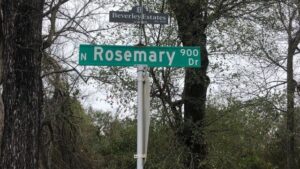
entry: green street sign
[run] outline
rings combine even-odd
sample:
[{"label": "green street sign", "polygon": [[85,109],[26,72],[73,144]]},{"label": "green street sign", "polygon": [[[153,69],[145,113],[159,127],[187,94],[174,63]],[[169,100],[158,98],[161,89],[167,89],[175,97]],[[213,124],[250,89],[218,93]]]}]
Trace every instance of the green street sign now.
[{"label": "green street sign", "polygon": [[79,56],[79,64],[86,66],[127,66],[146,65],[150,67],[201,67],[200,47],[159,47],[141,46],[143,47],[135,46],[121,46],[99,45],[80,45]]}]

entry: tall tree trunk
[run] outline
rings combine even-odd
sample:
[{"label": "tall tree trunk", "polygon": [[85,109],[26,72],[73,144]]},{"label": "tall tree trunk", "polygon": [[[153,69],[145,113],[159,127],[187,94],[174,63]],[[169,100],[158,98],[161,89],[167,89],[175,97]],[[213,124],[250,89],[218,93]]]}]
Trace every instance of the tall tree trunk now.
[{"label": "tall tree trunk", "polygon": [[[3,61],[2,57],[3,47],[3,40],[4,38],[2,28],[2,18],[0,14],[0,87],[2,84],[3,80],[2,76],[3,78]],[[4,122],[4,109],[2,97],[2,92],[0,92],[0,146],[1,144],[2,137]],[[0,0],[0,6],[1,8],[2,1]],[[1,149],[0,147],[0,151],[1,153]],[[1,9],[0,11],[1,13]]]},{"label": "tall tree trunk", "polygon": [[186,167],[192,169],[202,169],[206,168],[203,163],[207,155],[207,150],[204,137],[203,130],[203,122],[205,115],[205,108],[207,88],[209,84],[209,79],[207,75],[208,60],[208,56],[206,46],[206,36],[205,32],[207,25],[205,21],[205,12],[200,2],[172,1],[170,0],[170,5],[175,14],[178,23],[179,31],[179,35],[181,39],[184,46],[199,46],[201,50],[201,68],[187,68],[185,72],[184,93],[183,97],[184,109],[184,118],[183,131],[182,135],[184,142],[190,151],[190,156],[186,162]]},{"label": "tall tree trunk", "polygon": [[[0,144],[1,142],[2,136],[4,124],[4,108],[3,101],[1,95],[0,96]],[[0,150],[1,152],[1,147]]]},{"label": "tall tree trunk", "polygon": [[294,10],[294,15],[289,16],[289,26],[287,30],[288,38],[288,42],[287,63],[287,112],[286,116],[287,136],[287,150],[286,148],[287,169],[299,169],[296,158],[295,132],[295,98],[297,83],[294,79],[294,58],[296,51],[300,42],[300,31],[299,27],[293,34],[292,21],[297,20],[296,13],[298,13],[298,18],[300,14],[300,8],[299,3],[294,3],[297,7],[296,9],[292,9]]},{"label": "tall tree trunk", "polygon": [[276,10],[278,14],[278,20],[281,22],[282,26],[286,32],[288,38],[287,65],[286,64],[287,70],[287,88],[286,95],[287,101],[286,124],[287,131],[286,142],[286,169],[298,169],[298,166],[296,154],[295,136],[296,132],[295,123],[295,98],[297,83],[294,79],[294,57],[299,50],[298,46],[300,43],[300,31],[299,27],[300,25],[298,21],[300,16],[300,5],[299,1],[286,1],[276,0]]},{"label": "tall tree trunk", "polygon": [[40,123],[40,119],[42,100],[42,83],[40,75],[41,71],[42,43],[42,38],[41,34],[42,28],[42,19],[44,0],[2,0],[1,10],[3,15],[3,20],[2,25],[4,38],[3,55],[3,63],[4,67],[3,72],[3,99],[5,116],[4,125],[4,129],[1,148],[1,159],[0,163],[2,169],[38,169]]},{"label": "tall tree trunk", "polygon": [[[4,37],[3,35],[2,26],[1,26],[3,22],[2,19],[1,14],[0,17],[0,85],[2,84],[3,80],[3,56],[2,58],[3,50],[3,41]],[[0,11],[1,13],[1,8],[2,0],[0,0]]]},{"label": "tall tree trunk", "polygon": [[293,65],[293,59],[295,51],[292,46],[293,46],[293,42],[291,41],[290,40],[289,45],[287,60],[287,113],[286,117],[287,131],[287,169],[297,169],[296,165],[295,150],[295,127],[294,123],[295,119],[295,105],[294,107],[295,101],[295,93],[297,84],[294,80]]}]

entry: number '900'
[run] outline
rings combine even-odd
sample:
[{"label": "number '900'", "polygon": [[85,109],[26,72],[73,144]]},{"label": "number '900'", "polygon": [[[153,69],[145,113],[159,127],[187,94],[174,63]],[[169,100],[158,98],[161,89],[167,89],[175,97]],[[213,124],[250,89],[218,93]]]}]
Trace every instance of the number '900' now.
[{"label": "number '900'", "polygon": [[199,54],[199,53],[198,49],[181,49],[180,52],[182,55],[183,56],[198,56]]}]

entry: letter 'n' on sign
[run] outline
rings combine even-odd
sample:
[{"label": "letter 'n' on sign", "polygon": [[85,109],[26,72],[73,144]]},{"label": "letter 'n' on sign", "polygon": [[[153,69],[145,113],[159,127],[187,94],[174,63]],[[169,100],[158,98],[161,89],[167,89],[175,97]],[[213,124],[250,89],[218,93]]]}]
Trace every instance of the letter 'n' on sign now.
[{"label": "letter 'n' on sign", "polygon": [[82,53],[80,54],[81,58],[79,59],[86,61],[87,59],[87,53]]}]

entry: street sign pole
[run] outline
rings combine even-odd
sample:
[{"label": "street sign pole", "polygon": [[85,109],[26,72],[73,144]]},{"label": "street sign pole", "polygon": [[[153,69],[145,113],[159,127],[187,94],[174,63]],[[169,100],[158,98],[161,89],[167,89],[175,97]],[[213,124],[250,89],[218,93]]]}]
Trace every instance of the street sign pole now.
[{"label": "street sign pole", "polygon": [[137,121],[137,153],[135,157],[137,158],[137,169],[143,169],[144,163],[144,159],[146,158],[146,154],[144,154],[144,146],[145,139],[144,134],[145,123],[144,125],[145,114],[144,110],[145,100],[146,100],[144,96],[145,82],[146,78],[148,78],[147,73],[147,67],[142,65],[141,65],[137,67],[138,81],[138,98]]},{"label": "street sign pole", "polygon": [[[144,91],[145,83],[144,83],[146,76],[147,67],[145,65],[141,65],[137,67],[138,79],[138,104],[137,125],[137,169],[143,169],[144,167],[144,163],[145,155],[143,149],[144,151],[144,138],[145,140],[144,133],[144,100],[145,102],[144,95]],[[143,22],[142,18],[144,10],[143,6],[142,5],[142,0],[140,0],[139,3],[141,15],[139,26],[139,32],[140,30],[139,39],[139,44],[137,45],[142,45],[142,32]]]},{"label": "street sign pole", "polygon": [[143,105],[144,111],[143,109],[144,115],[143,113],[144,121],[144,142],[143,142],[144,144],[143,149],[144,147],[143,153],[145,154],[144,163],[146,163],[147,156],[148,144],[149,135],[150,121],[150,93],[151,89],[150,85],[149,76],[148,70],[146,70],[145,78],[144,83],[144,87],[143,96],[144,94],[143,103],[144,103]]}]

